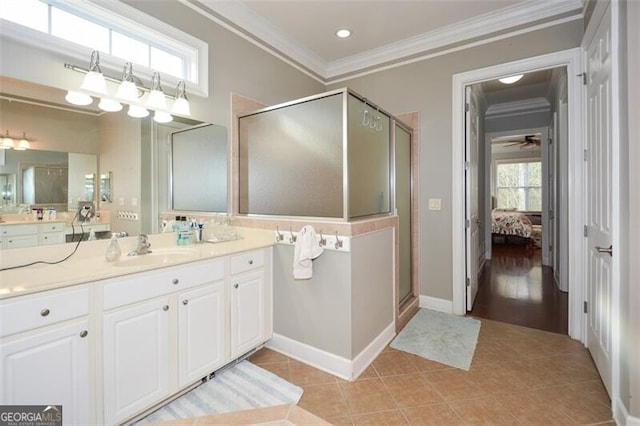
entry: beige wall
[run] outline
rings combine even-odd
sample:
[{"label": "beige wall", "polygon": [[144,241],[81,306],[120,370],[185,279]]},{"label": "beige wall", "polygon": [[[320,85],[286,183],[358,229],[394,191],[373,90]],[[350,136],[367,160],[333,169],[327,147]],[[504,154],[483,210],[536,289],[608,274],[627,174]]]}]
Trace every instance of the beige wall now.
[{"label": "beige wall", "polygon": [[442,211],[423,210],[420,225],[421,294],[452,301],[452,226],[451,222],[452,130],[452,76],[457,73],[571,48],[579,46],[582,37],[583,25],[582,21],[573,21],[562,26],[549,28],[446,55],[342,82],[334,87],[348,86],[392,112],[419,111],[421,119],[420,128],[421,139],[420,156],[420,204],[425,206],[428,198],[442,198]]}]

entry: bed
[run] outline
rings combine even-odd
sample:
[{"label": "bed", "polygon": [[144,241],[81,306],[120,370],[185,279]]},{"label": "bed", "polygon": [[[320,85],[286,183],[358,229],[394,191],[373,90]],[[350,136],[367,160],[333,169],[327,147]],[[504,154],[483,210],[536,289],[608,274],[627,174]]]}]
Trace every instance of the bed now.
[{"label": "bed", "polygon": [[525,245],[532,248],[541,246],[541,225],[537,224],[533,224],[531,219],[527,214],[513,210],[503,209],[494,209],[491,214],[492,218],[492,242],[498,244],[504,244]]}]

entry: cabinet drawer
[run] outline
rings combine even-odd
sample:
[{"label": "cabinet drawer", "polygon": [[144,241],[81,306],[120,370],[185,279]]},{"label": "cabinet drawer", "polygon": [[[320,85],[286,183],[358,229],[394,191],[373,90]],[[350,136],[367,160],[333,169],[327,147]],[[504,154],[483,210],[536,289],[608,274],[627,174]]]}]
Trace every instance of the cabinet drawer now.
[{"label": "cabinet drawer", "polygon": [[55,222],[51,223],[44,223],[40,224],[40,232],[46,233],[51,232],[62,232],[64,229],[64,223],[62,222]]},{"label": "cabinet drawer", "polygon": [[256,250],[232,256],[231,259],[231,274],[236,274],[255,269],[263,267],[264,263],[264,250]]},{"label": "cabinet drawer", "polygon": [[199,262],[146,273],[142,273],[109,282],[104,285],[104,309],[106,310],[149,299],[197,286],[205,283],[224,279],[224,259],[217,259],[212,261]]},{"label": "cabinet drawer", "polygon": [[89,289],[85,286],[68,289],[56,290],[34,295],[30,295],[2,301],[0,305],[0,337],[6,336],[86,315],[89,313]]},{"label": "cabinet drawer", "polygon": [[48,233],[43,233],[38,236],[38,245],[42,245],[61,244],[65,242],[65,237],[64,233],[60,232],[46,232]]},{"label": "cabinet drawer", "polygon": [[20,248],[38,246],[38,234],[33,234],[31,235],[14,235],[3,238],[5,242],[7,248]]},{"label": "cabinet drawer", "polygon": [[38,224],[26,224],[24,225],[14,225],[4,226],[0,228],[0,234],[7,236],[19,235],[32,234],[38,234]]}]

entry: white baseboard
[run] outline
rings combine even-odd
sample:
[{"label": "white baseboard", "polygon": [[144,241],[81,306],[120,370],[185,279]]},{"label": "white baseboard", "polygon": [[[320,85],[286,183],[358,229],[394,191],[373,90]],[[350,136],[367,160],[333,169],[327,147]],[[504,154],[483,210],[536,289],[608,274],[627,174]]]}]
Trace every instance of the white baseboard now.
[{"label": "white baseboard", "polygon": [[395,335],[395,324],[392,322],[362,351],[352,360],[327,352],[304,343],[299,342],[288,337],[274,333],[271,339],[265,345],[266,347],[309,365],[346,380],[351,381],[356,379],[387,345]]},{"label": "white baseboard", "polygon": [[614,420],[618,425],[629,426],[640,426],[640,417],[631,416],[626,409],[623,403],[618,398],[613,405],[613,414]]},{"label": "white baseboard", "polygon": [[419,304],[420,308],[424,308],[442,312],[447,313],[453,313],[453,302],[449,300],[436,298],[423,295],[419,295],[420,300]]}]

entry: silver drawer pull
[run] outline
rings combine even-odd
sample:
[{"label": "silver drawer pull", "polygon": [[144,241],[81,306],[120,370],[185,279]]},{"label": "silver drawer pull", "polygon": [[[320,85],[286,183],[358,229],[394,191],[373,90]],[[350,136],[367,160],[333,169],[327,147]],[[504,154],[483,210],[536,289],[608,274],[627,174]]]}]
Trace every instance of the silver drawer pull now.
[{"label": "silver drawer pull", "polygon": [[236,288],[236,290],[239,286],[240,285],[236,283],[235,285],[234,283],[234,288]]},{"label": "silver drawer pull", "polygon": [[188,300],[184,299],[182,303],[184,304],[182,305],[187,305],[189,303]]},{"label": "silver drawer pull", "polygon": [[163,308],[164,311],[168,311],[169,310],[169,306],[168,305],[164,305]]},{"label": "silver drawer pull", "polygon": [[50,310],[45,308],[46,309],[44,309],[40,312],[41,316],[45,317],[49,315],[50,314]]},{"label": "silver drawer pull", "polygon": [[250,259],[249,261],[248,259],[248,264],[251,265],[254,263],[252,259]]},{"label": "silver drawer pull", "polygon": [[177,285],[179,283],[179,279],[175,278],[172,280],[172,284]]},{"label": "silver drawer pull", "polygon": [[608,246],[610,247],[604,247],[596,246],[595,248],[598,253],[608,253],[611,257],[612,255],[612,245]]},{"label": "silver drawer pull", "polygon": [[88,331],[86,330],[82,330],[80,333],[80,337],[83,338],[84,338],[88,335]]}]

